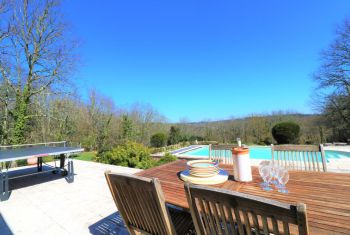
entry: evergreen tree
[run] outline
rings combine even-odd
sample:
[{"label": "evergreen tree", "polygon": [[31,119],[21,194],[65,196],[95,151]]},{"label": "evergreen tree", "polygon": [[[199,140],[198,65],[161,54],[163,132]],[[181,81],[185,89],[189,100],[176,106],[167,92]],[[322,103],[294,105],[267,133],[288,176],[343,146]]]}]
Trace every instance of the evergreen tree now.
[{"label": "evergreen tree", "polygon": [[171,126],[169,133],[168,144],[169,145],[173,145],[179,143],[181,139],[180,129],[179,128],[175,126]]},{"label": "evergreen tree", "polygon": [[123,115],[122,118],[121,127],[122,125],[122,139],[125,140],[131,140],[134,134],[134,128],[133,121],[127,116],[129,115]]}]

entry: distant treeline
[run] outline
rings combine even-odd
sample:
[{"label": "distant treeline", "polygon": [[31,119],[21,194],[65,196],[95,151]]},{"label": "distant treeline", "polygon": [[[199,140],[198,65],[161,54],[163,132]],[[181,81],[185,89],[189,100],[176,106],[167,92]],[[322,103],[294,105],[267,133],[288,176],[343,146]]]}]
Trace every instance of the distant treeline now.
[{"label": "distant treeline", "polygon": [[[281,112],[270,115],[252,115],[245,118],[220,121],[189,123],[169,123],[165,117],[159,113],[151,105],[136,104],[126,109],[117,108],[111,99],[91,90],[87,102],[71,96],[59,97],[41,96],[42,100],[36,99],[32,106],[31,112],[37,114],[25,128],[25,142],[44,142],[56,140],[67,140],[77,143],[81,143],[83,147],[93,150],[104,150],[128,141],[137,142],[149,146],[152,135],[162,133],[169,137],[171,127],[175,127],[178,132],[175,140],[170,140],[169,144],[185,141],[217,141],[223,143],[230,143],[235,142],[237,138],[241,138],[243,143],[250,144],[270,144],[274,142],[271,132],[272,127],[277,123],[285,121],[292,121],[298,123],[301,128],[300,143],[308,144],[333,141],[331,129],[327,128],[323,116],[315,115],[290,114]],[[4,139],[3,132],[0,132],[1,144],[11,144],[11,137],[14,133],[14,120],[10,119],[9,128],[7,132],[7,139]]]},{"label": "distant treeline", "polygon": [[328,137],[330,130],[326,128],[322,116],[318,115],[286,114],[288,113],[279,112],[272,115],[252,115],[245,118],[211,122],[206,122],[186,124],[184,123],[178,124],[184,134],[190,136],[192,135],[201,136],[206,140],[211,140],[223,143],[231,143],[236,141],[236,138],[241,138],[242,142],[248,144],[252,144],[267,145],[275,142],[270,131],[274,125],[281,122],[290,121],[294,122],[300,125],[301,129],[301,135],[300,133],[299,143],[304,144],[310,144],[331,141]]}]

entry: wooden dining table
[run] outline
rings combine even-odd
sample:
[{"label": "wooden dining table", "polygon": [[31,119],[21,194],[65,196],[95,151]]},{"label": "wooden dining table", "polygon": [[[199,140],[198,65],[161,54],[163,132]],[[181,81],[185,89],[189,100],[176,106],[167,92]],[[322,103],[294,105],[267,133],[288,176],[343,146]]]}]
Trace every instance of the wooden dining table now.
[{"label": "wooden dining table", "polygon": [[[225,189],[276,200],[284,203],[295,204],[299,202],[307,204],[307,211],[310,234],[350,234],[350,174],[340,173],[335,173],[296,171],[289,171],[290,178],[287,184],[288,193],[280,193],[275,188],[271,191],[266,191],[261,188],[260,184],[262,181],[257,167],[252,166],[253,181],[246,183],[238,182],[233,179],[233,167],[229,165],[220,165],[220,168],[226,170],[230,175],[228,181],[222,184],[207,186]],[[177,160],[177,161],[139,172],[137,175],[149,178],[159,178],[166,202],[173,205],[184,208],[185,210],[189,208],[184,189],[184,183],[179,177],[180,172],[186,169],[186,160]]]}]

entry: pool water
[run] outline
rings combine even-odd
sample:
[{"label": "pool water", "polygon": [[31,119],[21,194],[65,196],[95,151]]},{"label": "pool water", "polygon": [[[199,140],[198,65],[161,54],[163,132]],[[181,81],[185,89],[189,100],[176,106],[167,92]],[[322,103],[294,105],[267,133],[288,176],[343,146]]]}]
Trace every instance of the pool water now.
[{"label": "pool water", "polygon": [[[271,159],[271,148],[269,147],[261,147],[251,146],[250,148],[249,146],[250,154],[250,158],[255,159]],[[350,158],[350,153],[346,152],[337,151],[331,150],[326,150],[325,152],[326,158],[326,160],[332,159],[349,158]],[[209,146],[204,146],[204,147],[190,151],[181,154],[179,155],[188,156],[209,156]]]}]

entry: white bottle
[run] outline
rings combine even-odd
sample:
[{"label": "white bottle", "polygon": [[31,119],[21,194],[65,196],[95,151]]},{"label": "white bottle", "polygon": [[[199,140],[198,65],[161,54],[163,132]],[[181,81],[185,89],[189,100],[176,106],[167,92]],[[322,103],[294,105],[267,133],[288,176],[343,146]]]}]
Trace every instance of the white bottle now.
[{"label": "white bottle", "polygon": [[237,138],[238,147],[241,147],[241,139],[239,138]]},{"label": "white bottle", "polygon": [[234,163],[233,167],[234,173],[234,180],[244,182],[248,182],[252,181],[252,175],[250,157],[248,148],[233,148],[232,151],[233,163]]}]

